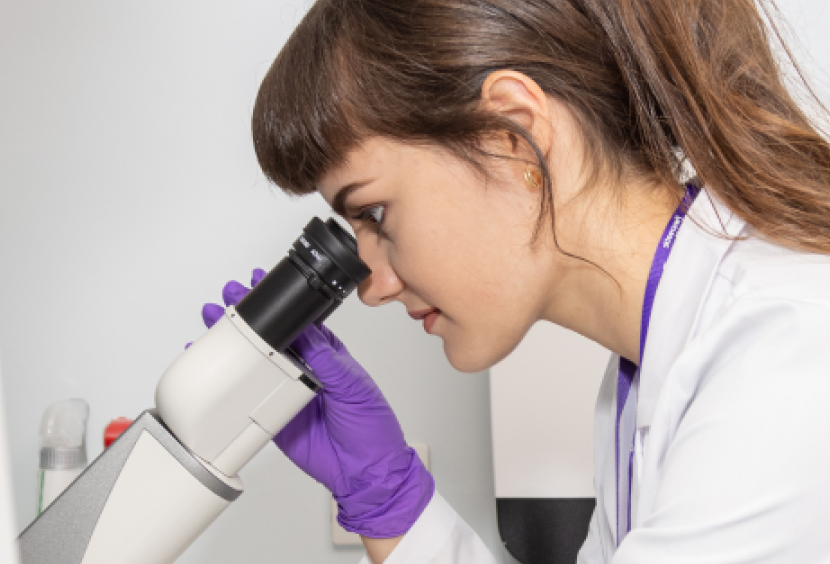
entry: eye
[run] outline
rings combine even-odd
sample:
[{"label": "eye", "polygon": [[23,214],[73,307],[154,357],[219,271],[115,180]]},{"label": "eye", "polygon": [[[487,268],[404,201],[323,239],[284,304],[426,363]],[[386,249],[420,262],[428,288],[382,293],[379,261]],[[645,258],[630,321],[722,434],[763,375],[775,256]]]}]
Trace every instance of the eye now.
[{"label": "eye", "polygon": [[385,210],[384,206],[374,206],[363,209],[360,213],[354,217],[354,219],[364,221],[369,221],[379,225],[382,223]]}]

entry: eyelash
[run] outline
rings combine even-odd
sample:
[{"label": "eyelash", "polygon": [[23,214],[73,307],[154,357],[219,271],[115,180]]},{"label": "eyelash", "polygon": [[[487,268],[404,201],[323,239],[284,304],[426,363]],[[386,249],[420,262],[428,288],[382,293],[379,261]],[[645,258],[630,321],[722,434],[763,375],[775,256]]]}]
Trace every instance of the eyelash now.
[{"label": "eyelash", "polygon": [[[362,210],[356,215],[351,218],[358,221],[368,221],[377,224],[379,230],[383,220],[383,214],[386,209],[382,206],[370,206]],[[376,217],[375,212],[379,210],[381,213],[380,218]]]}]

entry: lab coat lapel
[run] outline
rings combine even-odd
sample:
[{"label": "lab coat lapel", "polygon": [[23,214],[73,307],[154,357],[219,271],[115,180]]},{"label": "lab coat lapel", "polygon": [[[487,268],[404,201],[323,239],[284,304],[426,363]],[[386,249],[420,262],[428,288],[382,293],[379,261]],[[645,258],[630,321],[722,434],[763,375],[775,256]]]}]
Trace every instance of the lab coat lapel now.
[{"label": "lab coat lapel", "polygon": [[[637,414],[637,428],[650,427],[658,398],[669,370],[693,334],[700,310],[722,259],[732,244],[730,237],[738,236],[746,223],[702,189],[692,206],[679,232],[672,252],[665,266],[663,275],[655,297],[639,377],[639,392]],[[725,232],[728,237],[719,237],[713,234]]]}]

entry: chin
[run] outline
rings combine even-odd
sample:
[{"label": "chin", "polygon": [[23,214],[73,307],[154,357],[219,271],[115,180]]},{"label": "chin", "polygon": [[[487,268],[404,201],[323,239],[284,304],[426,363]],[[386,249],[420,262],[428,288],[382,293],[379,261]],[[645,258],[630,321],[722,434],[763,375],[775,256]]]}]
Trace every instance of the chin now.
[{"label": "chin", "polygon": [[489,369],[501,359],[490,354],[486,355],[476,353],[474,347],[468,347],[450,346],[446,340],[444,342],[444,349],[445,355],[453,368],[463,373],[474,373],[483,371]]},{"label": "chin", "polygon": [[451,335],[442,335],[444,352],[451,365],[457,370],[464,373],[473,373],[487,370],[502,360],[514,350],[524,336],[523,332],[507,332],[503,331],[485,332],[481,331],[464,333],[458,332]]}]

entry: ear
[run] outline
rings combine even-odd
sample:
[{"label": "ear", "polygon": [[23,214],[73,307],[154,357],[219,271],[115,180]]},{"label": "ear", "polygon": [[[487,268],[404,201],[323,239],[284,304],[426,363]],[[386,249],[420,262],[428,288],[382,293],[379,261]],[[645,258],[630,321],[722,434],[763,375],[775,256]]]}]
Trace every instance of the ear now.
[{"label": "ear", "polygon": [[[546,158],[551,150],[552,128],[552,102],[534,80],[519,72],[508,70],[500,70],[489,74],[482,86],[482,103],[485,109],[501,114],[511,119],[528,131]],[[520,146],[514,148],[514,155],[525,158],[532,157]]]}]

